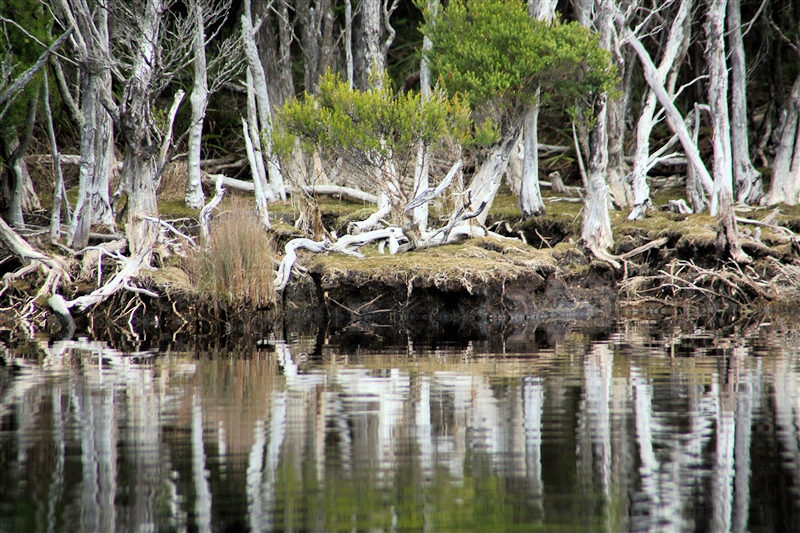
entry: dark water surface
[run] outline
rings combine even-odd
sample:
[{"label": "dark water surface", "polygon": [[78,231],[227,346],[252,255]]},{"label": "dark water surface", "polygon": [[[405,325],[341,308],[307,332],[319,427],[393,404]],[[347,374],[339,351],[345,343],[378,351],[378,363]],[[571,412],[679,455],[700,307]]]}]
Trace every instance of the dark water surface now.
[{"label": "dark water surface", "polygon": [[628,321],[604,328],[539,330],[504,341],[383,345],[378,337],[339,335],[317,345],[315,339],[270,340],[245,352],[121,354],[98,342],[73,341],[0,351],[0,531],[580,531],[800,531],[800,330],[790,321],[773,320],[730,336],[672,326],[663,322]]}]

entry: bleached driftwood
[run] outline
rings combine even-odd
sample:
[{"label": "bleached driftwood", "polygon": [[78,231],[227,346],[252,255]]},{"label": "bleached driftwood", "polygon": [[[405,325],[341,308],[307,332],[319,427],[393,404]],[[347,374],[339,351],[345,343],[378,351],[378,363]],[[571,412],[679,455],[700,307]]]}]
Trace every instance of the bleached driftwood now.
[{"label": "bleached driftwood", "polygon": [[[91,293],[66,302],[65,304],[67,309],[77,308],[81,312],[85,311],[86,309],[99,303],[111,296],[123,288],[135,289],[129,285],[130,279],[136,275],[141,270],[152,250],[147,248],[142,250],[136,255],[126,259],[117,273],[105,284]],[[159,297],[156,293],[147,290],[147,294],[153,297]],[[137,292],[143,292],[140,288]]]},{"label": "bleached driftwood", "polygon": [[330,241],[326,240],[318,242],[305,238],[298,238],[290,240],[285,246],[285,254],[280,264],[275,281],[275,286],[277,291],[283,291],[287,286],[291,276],[292,269],[297,259],[297,249],[307,249],[313,252],[318,253],[326,250],[330,244]]}]

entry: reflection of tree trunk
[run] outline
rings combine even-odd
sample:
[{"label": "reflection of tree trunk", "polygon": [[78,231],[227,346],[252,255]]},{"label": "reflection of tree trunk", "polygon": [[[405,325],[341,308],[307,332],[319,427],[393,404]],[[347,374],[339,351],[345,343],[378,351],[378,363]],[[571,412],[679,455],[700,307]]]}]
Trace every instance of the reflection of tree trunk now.
[{"label": "reflection of tree trunk", "polygon": [[[731,531],[735,533],[742,533],[748,530],[748,524],[750,504],[751,452],[753,414],[756,409],[756,401],[755,388],[760,385],[759,374],[753,372],[747,374],[747,379],[740,378],[736,386],[736,395],[734,451],[734,463],[735,467],[733,513]],[[743,361],[749,361],[747,357],[737,356],[734,361],[737,367],[743,366]]]},{"label": "reflection of tree trunk", "polygon": [[[607,344],[597,344],[592,347],[590,352],[584,356],[583,385],[584,390],[580,408],[577,441],[578,470],[588,494],[597,494],[598,490],[602,493],[606,505],[610,504],[611,476],[610,392],[612,376],[613,354]],[[594,486],[595,479],[600,487]]]},{"label": "reflection of tree trunk", "polygon": [[431,480],[427,474],[434,472],[434,457],[433,459],[434,446],[432,438],[431,417],[431,378],[428,376],[418,376],[419,398],[415,407],[415,433],[416,444],[419,451],[420,470],[426,474],[423,481],[425,487],[429,486]]},{"label": "reflection of tree trunk", "polygon": [[724,391],[718,386],[716,404],[716,453],[711,482],[712,519],[711,530],[716,531],[731,531],[731,523],[733,498],[734,462],[734,444],[736,429],[731,396],[732,392]]},{"label": "reflection of tree trunk", "polygon": [[651,508],[659,508],[661,503],[657,476],[660,470],[660,465],[654,453],[652,419],[652,386],[641,377],[637,369],[631,368],[631,378],[635,393],[635,416],[636,438],[639,449],[639,458],[640,462],[639,471],[642,489],[649,499]]},{"label": "reflection of tree trunk", "polygon": [[543,504],[544,490],[542,475],[541,449],[542,443],[542,417],[544,401],[544,384],[542,380],[528,377],[523,380],[522,390],[525,437],[526,474],[531,495],[534,500],[532,504],[543,520],[544,508]]},{"label": "reflection of tree trunk", "polygon": [[199,532],[211,532],[211,494],[208,480],[209,472],[206,467],[206,456],[204,448],[203,425],[203,413],[199,394],[195,392],[192,405],[191,434],[192,468],[195,496],[195,512]]}]

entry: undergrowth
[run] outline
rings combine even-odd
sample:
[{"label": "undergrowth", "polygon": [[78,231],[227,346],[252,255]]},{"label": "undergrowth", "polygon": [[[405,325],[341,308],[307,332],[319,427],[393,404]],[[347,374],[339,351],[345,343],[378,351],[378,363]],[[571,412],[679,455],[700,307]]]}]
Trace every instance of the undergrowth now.
[{"label": "undergrowth", "polygon": [[215,306],[230,306],[238,308],[265,308],[274,304],[276,296],[274,284],[275,244],[261,226],[253,209],[240,199],[232,198],[228,210],[218,215],[211,225],[209,238],[189,254],[185,261],[186,269],[202,298],[210,300]]}]

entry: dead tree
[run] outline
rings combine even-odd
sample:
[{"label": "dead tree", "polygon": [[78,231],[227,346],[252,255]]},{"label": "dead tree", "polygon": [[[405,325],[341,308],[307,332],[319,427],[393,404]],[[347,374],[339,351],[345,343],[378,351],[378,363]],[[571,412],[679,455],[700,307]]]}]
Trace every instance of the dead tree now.
[{"label": "dead tree", "polygon": [[206,27],[215,26],[218,21],[230,8],[230,0],[192,0],[189,5],[192,24],[193,86],[190,98],[191,110],[191,120],[188,134],[187,177],[185,193],[185,202],[187,206],[196,209],[201,209],[205,202],[202,184],[201,162],[202,134],[208,98],[240,71],[241,62],[238,41],[235,37],[224,40],[219,47],[215,56],[208,60],[206,50],[216,35],[206,36]]},{"label": "dead tree", "polygon": [[729,60],[731,93],[731,140],[734,188],[737,201],[741,203],[752,204],[758,203],[763,195],[763,190],[761,173],[753,165],[750,153],[748,134],[750,130],[748,126],[747,103],[747,79],[744,46],[742,32],[740,0],[728,0],[727,15],[728,56]]},{"label": "dead tree", "polygon": [[[636,132],[636,145],[632,171],[633,207],[628,217],[629,221],[644,218],[651,203],[649,186],[647,182],[647,173],[652,167],[655,161],[651,156],[650,147],[650,137],[653,129],[657,122],[656,107],[658,99],[655,90],[650,89],[637,121]],[[675,87],[680,58],[684,56],[689,42],[689,32],[693,0],[682,0],[670,25],[666,41],[656,73],[658,83],[663,85],[666,93],[670,99],[675,97]]]},{"label": "dead tree", "polygon": [[729,254],[734,261],[741,263],[750,262],[750,258],[743,252],[740,244],[733,204],[733,165],[731,151],[730,125],[727,100],[728,77],[725,53],[724,31],[726,0],[710,0],[705,27],[707,38],[706,55],[709,71],[708,95],[713,129],[712,138],[714,149],[714,194],[711,201],[711,212],[717,211],[719,220],[718,245],[720,251]]},{"label": "dead tree", "polygon": [[[273,124],[273,119],[266,74],[260,61],[257,46],[255,40],[255,31],[253,26],[250,0],[245,0],[245,11],[241,16],[242,30],[242,39],[249,76],[247,82],[248,104],[252,111],[253,103],[256,111],[255,117],[250,117],[250,139],[255,149],[261,150],[267,174],[260,175],[260,179],[267,179],[268,188],[264,191],[269,197],[285,199],[285,186],[280,167],[272,152]],[[256,180],[256,173],[260,172],[258,166],[252,170]],[[264,140],[264,146],[260,146],[262,135]]]}]

